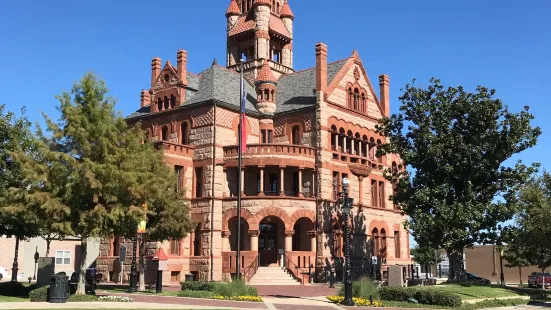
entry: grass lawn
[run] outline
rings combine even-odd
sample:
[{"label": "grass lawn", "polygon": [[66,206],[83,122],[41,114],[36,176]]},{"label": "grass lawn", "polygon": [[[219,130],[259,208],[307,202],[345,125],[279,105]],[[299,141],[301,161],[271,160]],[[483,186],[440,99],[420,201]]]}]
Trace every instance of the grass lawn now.
[{"label": "grass lawn", "polygon": [[454,284],[443,284],[434,286],[434,288],[446,291],[455,293],[461,296],[462,300],[477,299],[491,299],[499,297],[516,297],[526,295],[509,289],[496,286],[478,286],[474,285],[470,286],[465,286]]},{"label": "grass lawn", "polygon": [[[154,295],[165,296],[170,296],[177,297],[179,291],[168,291],[164,290],[161,294],[156,294],[154,290],[150,291],[146,291],[140,292],[140,291],[133,293],[136,294]],[[127,290],[128,289],[124,289],[120,288],[122,289],[114,289],[104,290],[108,293],[118,294],[123,293],[128,293]]]},{"label": "grass lawn", "polygon": [[3,302],[25,302],[29,300],[27,298],[15,297],[4,296],[0,296],[0,303]]}]

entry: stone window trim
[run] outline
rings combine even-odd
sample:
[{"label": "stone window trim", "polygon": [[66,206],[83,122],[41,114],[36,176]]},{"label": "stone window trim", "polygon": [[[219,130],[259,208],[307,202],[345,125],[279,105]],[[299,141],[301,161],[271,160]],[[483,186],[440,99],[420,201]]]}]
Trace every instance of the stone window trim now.
[{"label": "stone window trim", "polygon": [[364,88],[356,82],[352,83],[348,82],[346,87],[347,97],[347,106],[348,108],[365,115],[368,115],[368,100],[369,98],[368,93],[365,88]]}]

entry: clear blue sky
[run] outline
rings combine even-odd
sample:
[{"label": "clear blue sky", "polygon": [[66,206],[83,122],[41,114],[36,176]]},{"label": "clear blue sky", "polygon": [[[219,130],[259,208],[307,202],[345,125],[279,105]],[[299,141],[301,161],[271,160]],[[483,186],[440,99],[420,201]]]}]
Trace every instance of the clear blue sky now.
[{"label": "clear blue sky", "polygon": [[[438,77],[447,85],[462,85],[472,91],[478,84],[497,89],[497,95],[514,111],[519,111],[527,104],[536,116],[535,124],[542,127],[543,133],[537,146],[519,156],[527,163],[538,161],[551,170],[550,147],[551,131],[549,90],[551,86],[551,0],[464,0],[460,1],[410,0],[367,1],[363,0],[289,0],[295,14],[294,69],[303,69],[315,65],[314,44],[319,41],[328,44],[330,61],[348,57],[356,48],[376,89],[380,73],[390,74],[393,112],[398,109],[400,89],[414,77],[423,85],[432,77]],[[0,103],[6,104],[8,110],[17,111],[21,105],[27,106],[29,117],[34,121],[42,120],[38,110],[57,117],[55,96],[66,90],[87,71],[94,71],[105,79],[112,95],[119,99],[118,109],[126,116],[139,107],[140,90],[149,88],[151,59],[156,56],[176,62],[176,50],[185,48],[189,53],[189,70],[197,73],[208,67],[216,56],[220,64],[225,63],[225,13],[230,0],[170,1],[146,1],[2,0],[0,4]]]}]

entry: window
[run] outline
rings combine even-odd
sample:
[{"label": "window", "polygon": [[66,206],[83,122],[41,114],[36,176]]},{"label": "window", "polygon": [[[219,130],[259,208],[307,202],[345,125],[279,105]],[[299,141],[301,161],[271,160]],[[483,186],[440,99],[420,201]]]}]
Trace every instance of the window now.
[{"label": "window", "polygon": [[333,172],[333,199],[336,201],[338,199],[339,183],[339,173],[337,172]]},{"label": "window", "polygon": [[162,99],[160,98],[158,98],[157,109],[159,111],[161,111],[163,106],[162,105]]},{"label": "window", "polygon": [[381,257],[387,257],[387,252],[386,237],[386,233],[385,229],[381,229]]},{"label": "window", "polygon": [[378,196],[379,200],[379,207],[381,208],[385,208],[385,199],[386,201],[385,192],[385,186],[384,182],[379,182],[379,189],[378,187],[379,192]]},{"label": "window", "polygon": [[164,99],[164,108],[165,110],[169,109],[169,100],[167,96],[165,96]]},{"label": "window", "polygon": [[167,126],[163,126],[162,129],[162,140],[164,141],[168,141],[169,136],[167,135],[169,135],[168,131],[168,127]]},{"label": "window", "polygon": [[367,103],[366,96],[367,95],[363,94],[361,96],[361,101],[362,103],[361,108],[361,112],[366,113],[367,113]]},{"label": "window", "polygon": [[[376,144],[375,155],[377,151],[377,150],[379,146],[380,144],[381,146],[381,141],[379,140],[377,140],[377,146]],[[378,162],[381,163],[382,163],[382,158],[383,160],[382,156],[378,156],[377,159],[378,157]]]},{"label": "window", "polygon": [[353,93],[351,88],[349,88],[348,91],[348,97],[347,104],[349,108],[352,108],[353,97]]},{"label": "window", "polygon": [[267,143],[267,135],[266,130],[261,130],[261,143]]},{"label": "window", "polygon": [[334,125],[332,126],[331,127],[331,149],[334,151],[338,150],[337,149],[337,140],[338,132],[337,134],[337,129]]},{"label": "window", "polygon": [[186,122],[182,122],[181,127],[181,144],[184,145],[188,145],[189,143],[189,136],[188,123]]},{"label": "window", "polygon": [[180,282],[180,276],[181,272],[179,271],[171,271],[171,280],[169,281],[174,282]]},{"label": "window", "polygon": [[70,251],[66,251],[60,250],[62,251],[56,251],[56,259],[55,264],[58,265],[71,265],[71,258],[72,252]]},{"label": "window", "polygon": [[170,106],[171,108],[175,108],[176,104],[176,100],[174,95],[171,95],[170,102]]},{"label": "window", "polygon": [[260,188],[261,190],[261,182],[264,180],[261,180],[260,175],[260,173],[257,173],[257,193],[260,193],[261,192]]},{"label": "window", "polygon": [[170,240],[170,255],[179,256],[181,256],[181,240]]},{"label": "window", "polygon": [[268,134],[268,143],[273,143],[273,131],[271,130],[267,130]]},{"label": "window", "polygon": [[401,257],[400,240],[400,233],[399,231],[395,231],[394,234],[394,240],[395,254],[395,258],[399,258]]},{"label": "window", "polygon": [[115,235],[112,240],[111,245],[111,251],[113,257],[118,257],[120,254],[121,241],[121,237]]},{"label": "window", "polygon": [[183,189],[184,187],[184,167],[176,165],[175,168],[175,173],[177,177],[177,183],[178,181],[177,187],[177,191],[179,191]]},{"label": "window", "polygon": [[356,89],[354,89],[353,105],[353,109],[357,111],[359,110],[359,91],[356,87]]},{"label": "window", "polygon": [[375,227],[372,232],[372,255],[379,256],[380,252],[379,236],[377,227],[376,229]]},{"label": "window", "polygon": [[296,125],[292,127],[292,144],[295,145],[300,145],[300,127],[297,125]]},{"label": "window", "polygon": [[293,172],[293,176],[292,174],[293,180],[293,192],[297,194],[298,196],[299,192],[299,173],[297,172]]},{"label": "window", "polygon": [[270,174],[269,177],[269,191],[273,193],[276,193],[277,191],[277,174]]},{"label": "window", "polygon": [[198,224],[194,232],[193,247],[193,256],[201,256],[201,224]]},{"label": "window", "polygon": [[371,205],[374,207],[378,206],[377,205],[377,181],[373,180],[371,182]]},{"label": "window", "polygon": [[195,170],[195,197],[198,198],[203,197],[203,167],[196,167]]}]

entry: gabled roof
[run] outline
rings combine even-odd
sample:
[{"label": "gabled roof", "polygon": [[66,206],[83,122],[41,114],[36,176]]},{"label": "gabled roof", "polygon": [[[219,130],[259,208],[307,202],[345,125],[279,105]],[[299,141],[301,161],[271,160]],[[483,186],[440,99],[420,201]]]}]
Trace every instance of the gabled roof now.
[{"label": "gabled roof", "polygon": [[[233,28],[228,32],[228,36],[232,36],[240,34],[244,32],[251,31],[255,29],[256,24],[254,20],[249,13],[248,15],[240,16]],[[283,23],[283,21],[279,18],[277,16],[271,15],[269,25],[270,30],[286,37],[287,38],[291,38],[289,32]]]},{"label": "gabled roof", "polygon": [[[240,107],[240,97],[239,93],[240,85],[240,74],[236,72],[217,65],[215,65],[199,74],[199,82],[198,91],[193,94],[190,98],[186,98],[184,105],[208,101],[213,100],[220,101],[238,108]],[[245,88],[247,95],[246,109],[249,111],[258,112],[255,107],[256,101],[256,92],[253,86],[248,83],[245,83]]]},{"label": "gabled roof", "polygon": [[[316,102],[316,67],[281,76],[278,82],[278,86],[276,90],[276,102],[277,106],[276,113],[286,112],[312,106],[315,106]],[[346,59],[328,64],[328,82],[332,81],[345,64],[347,59]]]}]

